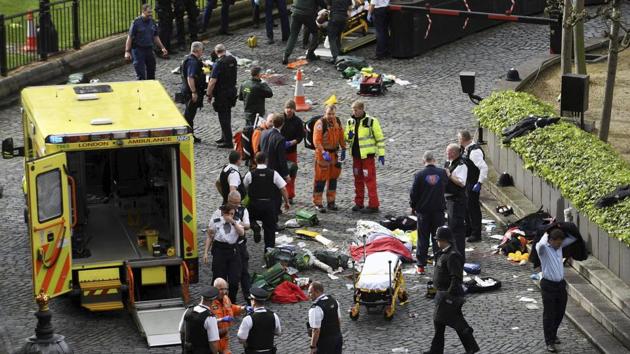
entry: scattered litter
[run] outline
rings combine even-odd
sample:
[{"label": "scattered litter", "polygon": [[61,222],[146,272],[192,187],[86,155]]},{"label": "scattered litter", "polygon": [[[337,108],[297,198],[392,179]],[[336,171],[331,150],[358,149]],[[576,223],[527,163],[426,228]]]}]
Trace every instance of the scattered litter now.
[{"label": "scattered litter", "polygon": [[252,60],[251,59],[243,58],[238,58],[237,61],[237,65],[239,66],[243,66],[248,67],[252,64]]},{"label": "scattered litter", "polygon": [[323,231],[321,232],[328,232],[329,230],[325,228],[321,230]]},{"label": "scattered litter", "polygon": [[316,67],[314,71],[316,73],[322,70],[320,67]]},{"label": "scattered litter", "polygon": [[480,277],[476,276],[475,279],[475,281],[479,286],[484,287],[488,287],[493,286],[498,283],[497,282],[497,281],[491,278],[485,279],[481,279]]},{"label": "scattered litter", "polygon": [[347,233],[355,233],[356,229],[354,228],[349,228],[345,230]]},{"label": "scattered litter", "polygon": [[522,259],[519,263],[520,266],[526,265],[528,264],[528,260],[526,259]]},{"label": "scattered litter", "polygon": [[470,252],[474,250],[476,248],[470,247],[469,248],[465,248],[466,253],[467,252]]},{"label": "scattered litter", "polygon": [[490,219],[482,219],[482,224],[494,224],[495,222],[494,220]]},{"label": "scattered litter", "polygon": [[285,222],[285,227],[292,228],[296,228],[300,227],[300,225],[296,218],[292,219],[290,219]]},{"label": "scattered litter", "polygon": [[301,248],[305,248],[306,247],[306,243],[305,242],[301,242],[301,241],[297,243],[297,246]]},{"label": "scattered litter", "polygon": [[539,306],[536,305],[532,303],[528,304],[526,306],[527,309],[532,310],[539,309]]},{"label": "scattered litter", "polygon": [[[308,61],[304,58],[306,57],[299,57],[298,60],[288,63],[286,67],[290,69],[295,69],[307,64],[308,64]],[[305,59],[302,59],[303,58]]]},{"label": "scattered litter", "polygon": [[281,235],[281,236],[276,237],[276,243],[281,244],[279,245],[291,243],[293,242],[293,238],[285,235]]},{"label": "scattered litter", "polygon": [[394,81],[397,84],[402,86],[406,86],[412,84],[409,81],[397,78],[395,78]]},{"label": "scattered litter", "polygon": [[174,74],[180,74],[180,66],[177,66],[175,69],[171,70],[171,73]]},{"label": "scattered litter", "polygon": [[286,270],[287,274],[292,275],[296,274],[298,273],[298,269],[297,269],[293,267],[287,267]]},{"label": "scattered litter", "polygon": [[373,328],[377,329],[375,330],[379,330],[381,331],[386,330],[388,329],[384,327],[380,327],[378,326]]},{"label": "scattered litter", "polygon": [[418,316],[418,314],[416,313],[410,313],[408,314],[409,318],[417,318]]},{"label": "scattered litter", "polygon": [[512,327],[511,330],[518,330],[521,328],[517,327]]},{"label": "scattered litter", "polygon": [[294,279],[297,285],[301,288],[308,286],[310,282],[310,278],[306,277],[299,277]]},{"label": "scattered litter", "polygon": [[489,237],[496,240],[502,240],[504,236],[503,235],[495,234],[490,236]]},{"label": "scattered litter", "polygon": [[303,87],[314,87],[314,83],[312,80],[308,82],[303,84]]},{"label": "scattered litter", "polygon": [[409,268],[404,270],[403,269],[403,274],[415,274],[416,272],[417,271],[413,268]]},{"label": "scattered litter", "polygon": [[354,289],[354,285],[352,284],[350,284],[346,283],[345,285],[348,290],[350,290]]},{"label": "scattered litter", "polygon": [[512,275],[512,278],[517,278],[520,276],[516,275]]},{"label": "scattered litter", "polygon": [[520,297],[518,300],[518,301],[523,302],[535,303],[534,304],[538,302],[535,299],[527,297]]},{"label": "scattered litter", "polygon": [[339,277],[329,273],[327,274],[330,279],[334,280],[338,280],[339,278]]},{"label": "scattered litter", "polygon": [[493,224],[487,224],[485,228],[485,231],[489,233],[493,231],[494,230],[496,226]]},{"label": "scattered litter", "polygon": [[334,248],[330,248],[329,251],[333,252],[337,252],[338,250],[338,248],[336,247],[332,247]]},{"label": "scattered litter", "polygon": [[534,291],[534,289],[532,288],[527,288],[527,291],[530,292]]},{"label": "scattered litter", "polygon": [[403,347],[399,347],[397,348],[393,348],[392,351],[394,353],[409,353],[409,350]]}]

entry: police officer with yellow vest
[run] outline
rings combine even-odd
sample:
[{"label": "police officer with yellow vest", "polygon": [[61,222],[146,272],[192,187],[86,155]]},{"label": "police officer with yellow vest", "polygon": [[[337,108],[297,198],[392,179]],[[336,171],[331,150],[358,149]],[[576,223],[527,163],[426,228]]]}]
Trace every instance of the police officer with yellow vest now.
[{"label": "police officer with yellow vest", "polygon": [[[344,132],[344,136],[347,143],[351,145],[353,161],[353,170],[355,189],[355,195],[353,211],[360,211],[363,213],[375,213],[379,211],[379,203],[377,191],[376,179],[375,158],[384,166],[385,160],[385,141],[379,120],[366,114],[363,101],[357,100],[352,105],[353,114],[347,122]],[[367,186],[369,201],[367,208],[364,208],[365,186]]]}]

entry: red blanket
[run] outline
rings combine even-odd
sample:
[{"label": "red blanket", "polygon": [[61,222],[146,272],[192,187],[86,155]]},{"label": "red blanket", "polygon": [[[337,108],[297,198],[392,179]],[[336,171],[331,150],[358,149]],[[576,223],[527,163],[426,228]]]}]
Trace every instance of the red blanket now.
[{"label": "red blanket", "polygon": [[308,297],[304,293],[300,287],[293,283],[288,281],[284,281],[284,282],[278,285],[274,290],[271,298],[272,302],[277,303],[285,304],[286,303],[295,303],[308,300]]},{"label": "red blanket", "polygon": [[[367,255],[377,252],[389,251],[397,254],[402,257],[406,261],[412,261],[412,257],[411,253],[404,245],[401,241],[393,237],[381,237],[370,243],[365,246],[366,254]],[[359,246],[350,246],[350,253],[355,261],[361,261],[363,258],[363,245]]]}]

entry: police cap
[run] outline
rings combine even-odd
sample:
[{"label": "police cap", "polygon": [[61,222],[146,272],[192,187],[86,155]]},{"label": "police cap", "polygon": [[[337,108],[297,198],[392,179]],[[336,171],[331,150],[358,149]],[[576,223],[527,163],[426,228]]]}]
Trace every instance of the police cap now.
[{"label": "police cap", "polygon": [[450,229],[446,226],[442,226],[437,229],[436,236],[436,240],[445,240],[451,242],[452,242],[452,233]]},{"label": "police cap", "polygon": [[255,299],[253,300],[263,301],[267,300],[270,295],[268,291],[262,288],[258,287],[252,287],[250,290],[250,298]]},{"label": "police cap", "polygon": [[219,289],[213,286],[209,286],[211,287],[203,288],[200,294],[205,300],[213,300],[217,298],[219,294]]}]

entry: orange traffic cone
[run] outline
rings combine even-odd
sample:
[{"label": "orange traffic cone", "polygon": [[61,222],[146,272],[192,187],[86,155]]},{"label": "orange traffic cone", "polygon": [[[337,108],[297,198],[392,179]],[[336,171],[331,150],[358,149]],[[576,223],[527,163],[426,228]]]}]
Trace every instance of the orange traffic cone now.
[{"label": "orange traffic cone", "polygon": [[23,47],[23,51],[30,52],[37,52],[37,43],[35,25],[32,12],[29,11],[27,14],[27,36],[25,45]]},{"label": "orange traffic cone", "polygon": [[294,101],[296,105],[296,111],[300,112],[307,111],[311,109],[310,105],[306,103],[305,98],[304,88],[302,82],[302,73],[301,69],[298,69],[296,75],[296,83],[294,97]]}]

